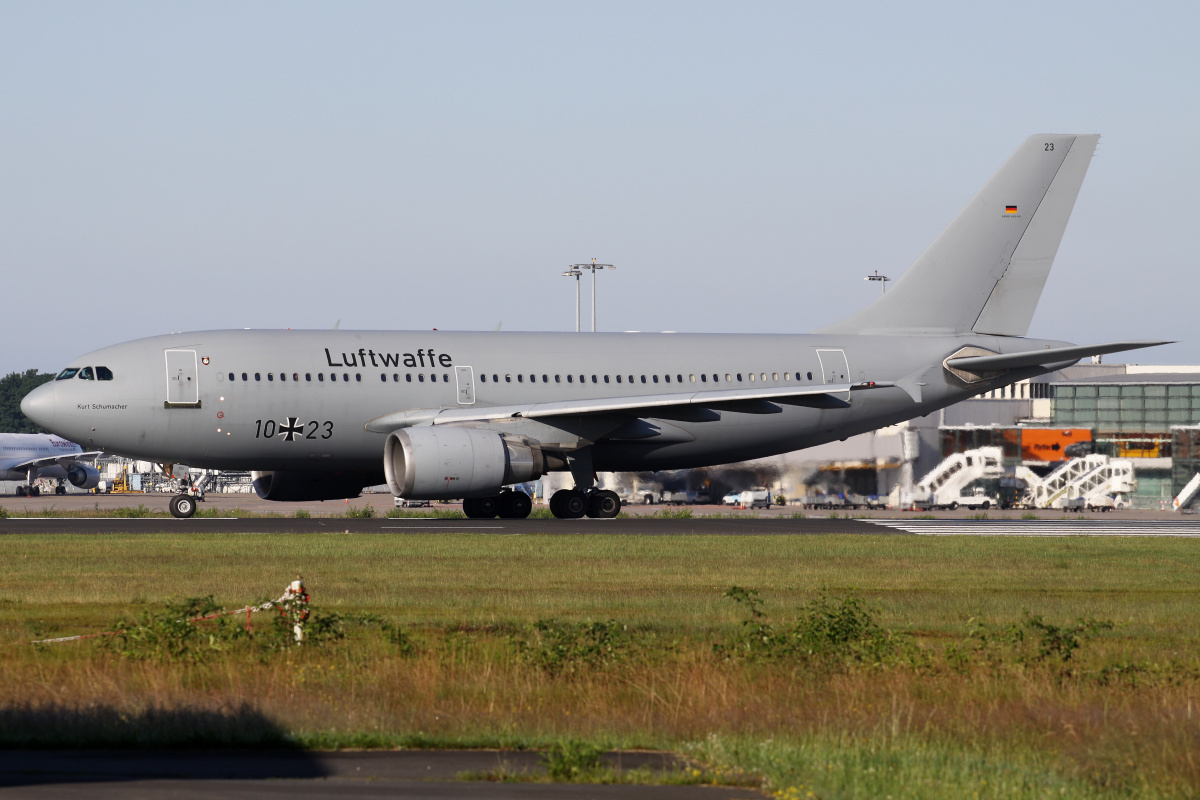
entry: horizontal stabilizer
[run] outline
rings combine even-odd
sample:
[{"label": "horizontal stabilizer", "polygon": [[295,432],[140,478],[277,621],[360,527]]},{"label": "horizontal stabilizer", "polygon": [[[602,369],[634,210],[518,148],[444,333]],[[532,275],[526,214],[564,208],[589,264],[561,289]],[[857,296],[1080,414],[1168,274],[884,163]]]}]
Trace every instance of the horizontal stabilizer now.
[{"label": "horizontal stabilizer", "polygon": [[1077,361],[1085,357],[1125,351],[1168,344],[1172,342],[1148,341],[1131,341],[1047,349],[1006,354],[952,358],[945,363],[948,367],[973,373],[993,372],[1002,370],[1041,366]]}]

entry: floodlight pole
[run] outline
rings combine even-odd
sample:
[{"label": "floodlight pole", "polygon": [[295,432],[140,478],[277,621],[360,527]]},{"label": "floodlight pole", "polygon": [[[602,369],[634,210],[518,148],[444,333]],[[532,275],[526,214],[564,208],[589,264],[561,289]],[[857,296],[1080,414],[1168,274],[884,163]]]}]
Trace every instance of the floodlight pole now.
[{"label": "floodlight pole", "polygon": [[[575,264],[570,266],[569,271],[581,273],[583,269],[592,271],[592,280],[593,284],[592,291],[592,332],[596,332],[596,271],[606,269],[615,269],[615,266],[611,264],[598,264],[594,258],[590,263]],[[578,309],[577,311],[577,331],[578,329]]]},{"label": "floodlight pole", "polygon": [[579,280],[582,274],[582,271],[573,266],[562,273],[562,276],[569,277],[574,277],[576,281],[575,296],[575,318],[576,332],[580,332],[580,284]]},{"label": "floodlight pole", "polygon": [[876,269],[872,274],[866,276],[864,279],[868,281],[873,281],[880,282],[884,293],[886,293],[886,283],[891,280],[889,277],[879,274]]}]

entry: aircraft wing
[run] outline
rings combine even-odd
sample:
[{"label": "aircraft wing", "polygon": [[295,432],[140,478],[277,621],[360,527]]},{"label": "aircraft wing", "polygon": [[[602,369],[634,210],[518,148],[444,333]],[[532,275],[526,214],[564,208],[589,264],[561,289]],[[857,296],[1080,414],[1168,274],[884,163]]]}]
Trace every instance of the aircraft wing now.
[{"label": "aircraft wing", "polygon": [[865,381],[857,384],[827,384],[805,387],[747,388],[576,400],[475,408],[415,409],[391,413],[368,421],[363,427],[371,432],[387,433],[399,428],[430,424],[443,424],[505,419],[534,419],[615,413],[624,413],[636,416],[653,416],[655,411],[688,407],[745,411],[751,413],[770,413],[780,410],[772,403],[780,403],[821,408],[843,408],[848,406],[848,392],[892,385]]},{"label": "aircraft wing", "polygon": [[86,452],[47,456],[38,458],[17,458],[5,460],[0,460],[0,471],[6,470],[17,471],[53,466],[66,466],[77,461],[93,461],[97,456],[101,455],[103,451]]},{"label": "aircraft wing", "polygon": [[1006,354],[962,357],[950,359],[945,363],[949,367],[974,373],[989,372],[1026,367],[1042,366],[1067,362],[1075,362],[1086,357],[1168,344],[1172,342],[1142,340],[1047,349]]}]

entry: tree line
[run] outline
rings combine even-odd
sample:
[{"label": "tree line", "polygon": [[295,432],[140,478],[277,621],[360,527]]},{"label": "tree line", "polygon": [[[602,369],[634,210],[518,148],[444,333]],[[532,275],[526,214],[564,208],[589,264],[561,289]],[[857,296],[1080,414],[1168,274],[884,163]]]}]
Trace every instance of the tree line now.
[{"label": "tree line", "polygon": [[0,380],[0,432],[23,433],[42,433],[46,432],[22,414],[20,404],[23,398],[36,387],[54,379],[54,373],[39,373],[35,368],[22,372],[12,372]]}]

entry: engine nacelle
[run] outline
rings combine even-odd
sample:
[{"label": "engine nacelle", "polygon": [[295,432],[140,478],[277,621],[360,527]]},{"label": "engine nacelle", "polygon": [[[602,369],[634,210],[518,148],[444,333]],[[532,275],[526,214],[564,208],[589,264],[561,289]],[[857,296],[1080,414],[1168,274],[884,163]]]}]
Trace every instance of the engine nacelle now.
[{"label": "engine nacelle", "polygon": [[536,479],[546,472],[546,455],[539,445],[525,441],[514,441],[492,431],[460,427],[429,426],[400,429],[388,435],[384,450],[384,469],[388,485],[394,495],[408,499],[433,500],[481,497],[497,494],[504,485]]},{"label": "engine nacelle", "polygon": [[343,473],[314,471],[285,470],[281,471],[251,471],[253,489],[260,498],[275,501],[311,501],[345,499],[358,497],[364,487],[379,484],[379,475],[362,472],[347,472]]},{"label": "engine nacelle", "polygon": [[94,467],[82,464],[74,463],[67,471],[67,478],[71,484],[80,489],[89,490],[96,487],[100,480],[100,475],[98,470]]}]

